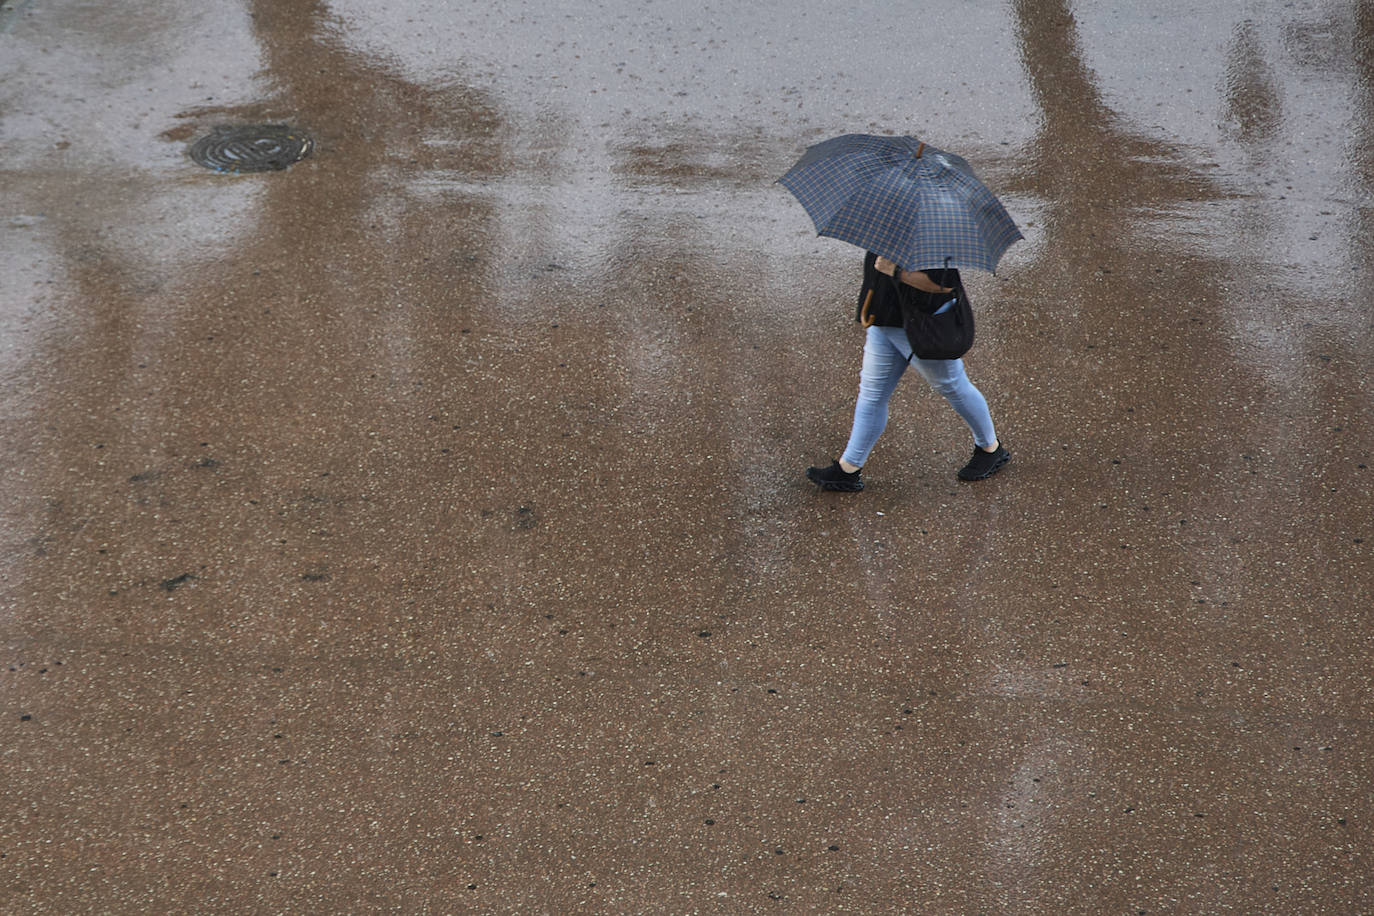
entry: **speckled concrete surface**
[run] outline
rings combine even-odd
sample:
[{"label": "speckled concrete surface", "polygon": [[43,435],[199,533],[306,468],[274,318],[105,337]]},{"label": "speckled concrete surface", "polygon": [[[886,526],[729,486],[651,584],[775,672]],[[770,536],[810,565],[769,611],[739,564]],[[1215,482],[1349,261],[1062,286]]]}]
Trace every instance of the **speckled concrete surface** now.
[{"label": "speckled concrete surface", "polygon": [[[1357,914],[1374,912],[1374,701],[1370,692],[1371,346],[1374,17],[1368,4],[1316,0],[1120,5],[1029,0],[946,5],[754,3],[745,8],[646,3],[248,2],[193,9],[157,0],[114,7],[77,0],[10,0],[0,8],[0,379],[0,911],[7,913],[502,913]],[[1015,459],[995,480],[957,484],[968,435],[938,397],[908,381],[858,497],[817,492],[800,473],[844,444],[862,343],[851,321],[858,252],[821,238],[775,180],[809,142],[849,130],[913,133],[970,158],[1026,231],[996,277],[970,276],[981,336],[968,361]],[[284,172],[231,177],[192,165],[186,148],[219,123],[293,122],[316,137],[313,155]]]}]

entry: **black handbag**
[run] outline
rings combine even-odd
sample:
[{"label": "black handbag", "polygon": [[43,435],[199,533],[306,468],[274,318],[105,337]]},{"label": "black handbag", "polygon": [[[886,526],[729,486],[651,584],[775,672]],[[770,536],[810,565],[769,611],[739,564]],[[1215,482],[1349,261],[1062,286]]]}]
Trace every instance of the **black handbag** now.
[{"label": "black handbag", "polygon": [[974,339],[974,321],[970,300],[961,281],[957,281],[953,291],[953,301],[947,301],[932,312],[923,311],[908,298],[904,298],[902,312],[905,334],[916,358],[936,360],[950,360],[962,357],[972,346]]}]

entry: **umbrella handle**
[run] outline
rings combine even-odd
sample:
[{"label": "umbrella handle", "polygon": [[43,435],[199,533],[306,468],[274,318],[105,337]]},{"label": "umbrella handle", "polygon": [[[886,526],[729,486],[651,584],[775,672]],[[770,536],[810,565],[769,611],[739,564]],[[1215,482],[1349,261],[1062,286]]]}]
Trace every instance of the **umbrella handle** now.
[{"label": "umbrella handle", "polygon": [[873,298],[874,290],[870,288],[865,298],[861,311],[860,319],[862,327],[867,328],[873,325],[875,317],[869,314],[869,307]]}]

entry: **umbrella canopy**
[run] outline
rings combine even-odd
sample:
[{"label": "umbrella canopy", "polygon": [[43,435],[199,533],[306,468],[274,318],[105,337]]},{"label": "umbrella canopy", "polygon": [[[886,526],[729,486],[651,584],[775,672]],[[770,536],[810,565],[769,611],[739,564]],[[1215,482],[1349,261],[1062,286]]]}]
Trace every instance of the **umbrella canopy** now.
[{"label": "umbrella canopy", "polygon": [[1005,209],[961,157],[927,145],[911,137],[846,134],[812,146],[779,181],[797,198],[814,222],[818,234],[852,243],[892,260],[905,270],[924,270],[950,266],[994,271],[1004,251],[1023,236]]}]

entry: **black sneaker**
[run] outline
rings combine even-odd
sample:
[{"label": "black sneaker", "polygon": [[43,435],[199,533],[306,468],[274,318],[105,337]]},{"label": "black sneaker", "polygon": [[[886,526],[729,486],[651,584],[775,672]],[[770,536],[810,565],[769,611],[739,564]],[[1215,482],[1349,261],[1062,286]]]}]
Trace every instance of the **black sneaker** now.
[{"label": "black sneaker", "polygon": [[860,470],[849,473],[840,468],[839,461],[835,461],[827,468],[809,467],[806,472],[807,477],[825,490],[848,492],[857,492],[865,489]]},{"label": "black sneaker", "polygon": [[1000,443],[994,452],[986,452],[982,448],[975,446],[972,456],[966,465],[959,470],[957,474],[958,478],[965,481],[974,481],[986,479],[999,471],[1010,460],[1010,454]]}]

